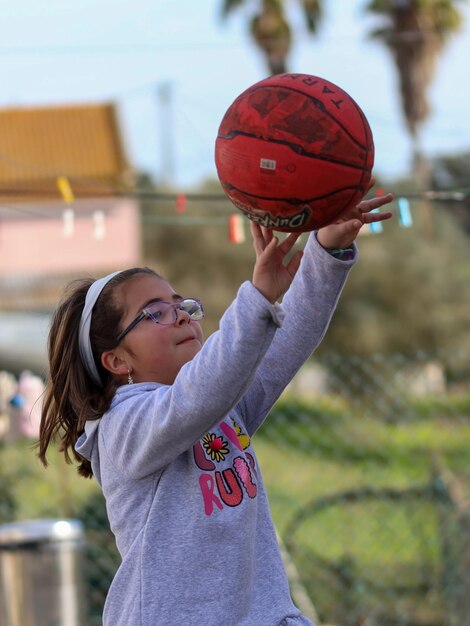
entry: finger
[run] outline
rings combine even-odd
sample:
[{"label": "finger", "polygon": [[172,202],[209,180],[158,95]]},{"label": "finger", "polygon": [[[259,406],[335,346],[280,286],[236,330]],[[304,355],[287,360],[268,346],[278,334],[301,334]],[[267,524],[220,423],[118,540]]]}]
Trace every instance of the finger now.
[{"label": "finger", "polygon": [[294,233],[290,233],[288,237],[286,237],[278,247],[278,248],[284,256],[290,252],[290,251],[298,240],[302,233],[292,232]]},{"label": "finger", "polygon": [[390,193],[383,196],[379,196],[360,202],[356,207],[362,212],[368,212],[375,209],[385,205],[393,201],[394,197],[393,194]]},{"label": "finger", "polygon": [[273,238],[274,237],[272,229],[269,229],[265,227],[261,227],[261,231],[266,245],[270,243],[270,242]]},{"label": "finger", "polygon": [[254,248],[257,255],[261,254],[266,247],[264,238],[259,224],[255,222],[250,220],[250,228],[251,234],[253,241]]},{"label": "finger", "polygon": [[350,233],[354,232],[358,233],[360,229],[361,229],[363,225],[363,221],[358,219],[353,219],[349,221],[344,223],[345,231],[345,232]]},{"label": "finger", "polygon": [[360,219],[354,218],[343,222],[338,225],[338,232],[337,236],[341,237],[341,235],[345,236],[349,239],[352,232],[357,234],[362,227],[364,222]]},{"label": "finger", "polygon": [[267,258],[265,259],[271,258],[276,251],[277,245],[279,243],[279,239],[273,235],[268,243],[266,243],[263,238],[263,255]]},{"label": "finger", "polygon": [[363,215],[363,219],[364,223],[372,223],[382,221],[389,219],[393,216],[393,212],[371,212],[373,213],[368,213]]},{"label": "finger", "polygon": [[348,208],[340,214],[336,218],[332,223],[338,223],[342,221],[348,221],[355,218],[362,219],[362,215],[391,202],[394,200],[393,194],[389,193],[387,195],[373,197],[367,200],[363,200],[353,207],[352,208]]},{"label": "finger", "polygon": [[303,251],[299,250],[292,257],[289,262],[286,266],[286,268],[291,277],[293,278],[297,272],[299,268],[303,255]]},{"label": "finger", "polygon": [[266,263],[270,262],[275,255],[278,243],[278,238],[273,235],[268,244],[264,246],[262,254],[262,261]]}]

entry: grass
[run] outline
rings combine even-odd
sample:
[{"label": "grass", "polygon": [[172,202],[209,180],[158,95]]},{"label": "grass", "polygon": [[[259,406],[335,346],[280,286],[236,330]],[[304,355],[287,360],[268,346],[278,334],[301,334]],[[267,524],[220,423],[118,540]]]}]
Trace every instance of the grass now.
[{"label": "grass", "polygon": [[[442,511],[428,495],[405,497],[410,489],[430,487],[437,468],[443,466],[468,480],[470,473],[470,421],[464,411],[469,405],[466,397],[409,402],[406,421],[389,422],[362,415],[337,400],[323,400],[320,407],[296,401],[280,402],[254,441],[266,485],[276,526],[293,556],[321,616],[345,624],[356,624],[358,618],[350,609],[360,605],[366,613],[386,613],[399,624],[439,624],[444,610],[444,591],[441,584],[446,559],[442,551]],[[379,495],[366,498],[363,491],[393,489],[398,495],[393,501]],[[315,510],[315,504],[331,497],[331,505]],[[358,498],[342,499],[340,493],[358,492]],[[387,623],[387,616],[383,614],[379,623]],[[395,613],[401,605],[399,618]]]}]

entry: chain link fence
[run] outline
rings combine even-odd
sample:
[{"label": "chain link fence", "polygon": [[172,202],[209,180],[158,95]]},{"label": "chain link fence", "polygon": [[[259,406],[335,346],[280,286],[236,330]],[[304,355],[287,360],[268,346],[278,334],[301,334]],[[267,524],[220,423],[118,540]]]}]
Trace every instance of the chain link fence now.
[{"label": "chain link fence", "polygon": [[[266,485],[295,600],[319,624],[341,626],[468,626],[470,622],[470,357],[464,353],[418,354],[361,357],[327,354],[307,363],[285,392],[254,441]],[[39,518],[76,518],[84,524],[86,538],[85,581],[88,592],[88,626],[99,626],[105,596],[119,560],[107,519],[103,498],[95,482],[83,479],[53,450],[50,467],[45,471],[35,457],[31,433],[13,423],[29,405],[19,400],[16,380],[4,372],[0,376],[0,523]]]}]

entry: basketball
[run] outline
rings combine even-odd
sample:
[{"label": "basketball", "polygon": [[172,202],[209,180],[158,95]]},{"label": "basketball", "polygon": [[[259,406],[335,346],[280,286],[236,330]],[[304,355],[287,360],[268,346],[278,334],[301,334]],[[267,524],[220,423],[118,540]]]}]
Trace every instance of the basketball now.
[{"label": "basketball", "polygon": [[322,78],[310,75],[286,73],[272,76],[253,85],[240,94],[229,107],[221,121],[215,145],[215,164],[222,188],[234,205],[252,220],[274,230],[289,232],[303,232],[317,229],[334,221],[340,214],[360,201],[368,189],[374,158],[374,147],[372,133],[365,115],[357,103],[340,87]]}]

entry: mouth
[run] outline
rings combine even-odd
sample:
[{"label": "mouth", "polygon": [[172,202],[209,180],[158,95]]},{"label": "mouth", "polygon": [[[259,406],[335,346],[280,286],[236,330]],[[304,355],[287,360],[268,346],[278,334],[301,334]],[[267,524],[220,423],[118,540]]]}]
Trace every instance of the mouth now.
[{"label": "mouth", "polygon": [[192,336],[190,336],[178,342],[176,345],[182,345],[188,343],[192,343],[190,342],[196,341],[196,337]]}]

